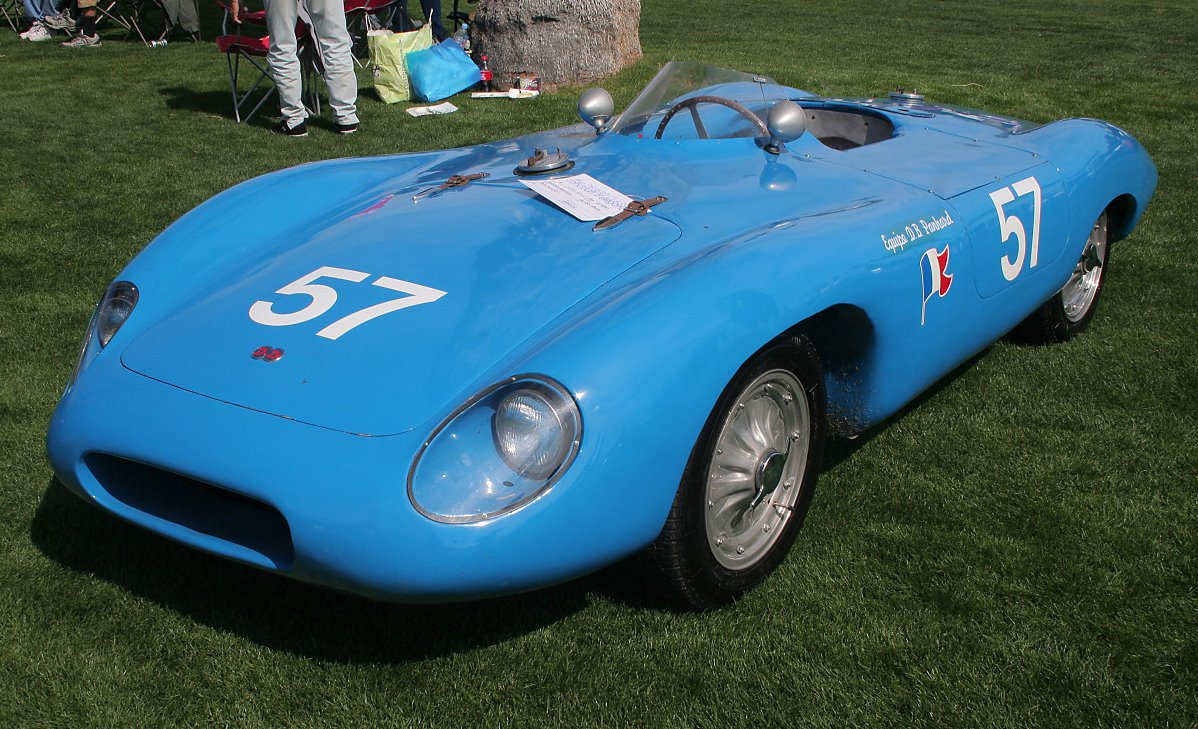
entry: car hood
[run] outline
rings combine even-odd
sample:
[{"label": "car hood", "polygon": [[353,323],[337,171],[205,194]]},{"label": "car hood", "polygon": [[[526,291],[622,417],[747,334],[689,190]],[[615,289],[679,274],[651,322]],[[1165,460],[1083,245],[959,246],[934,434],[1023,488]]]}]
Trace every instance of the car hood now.
[{"label": "car hood", "polygon": [[656,215],[598,234],[510,178],[479,182],[414,203],[412,184],[374,189],[348,210],[301,234],[290,229],[257,246],[263,252],[249,264],[232,265],[134,338],[121,354],[124,366],[141,374],[219,400],[321,426],[359,434],[382,435],[408,431],[470,395],[478,375],[565,310],[631,266],[680,237],[676,225]]}]

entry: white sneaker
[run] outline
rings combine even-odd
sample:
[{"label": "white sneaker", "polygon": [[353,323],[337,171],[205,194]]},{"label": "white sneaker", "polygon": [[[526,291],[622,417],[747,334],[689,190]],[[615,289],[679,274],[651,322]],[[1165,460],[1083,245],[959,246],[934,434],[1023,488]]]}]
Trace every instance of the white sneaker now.
[{"label": "white sneaker", "polygon": [[73,31],[76,26],[76,22],[66,10],[56,15],[47,15],[41,19],[41,24],[50,29]]},{"label": "white sneaker", "polygon": [[19,34],[20,39],[27,39],[30,32],[34,30],[34,28],[41,26],[40,20],[34,20],[29,28]]},{"label": "white sneaker", "polygon": [[34,42],[41,42],[51,40],[51,34],[44,26],[39,23],[35,23],[28,31],[20,36],[28,40]]},{"label": "white sneaker", "polygon": [[97,47],[102,45],[98,35],[89,36],[81,34],[70,40],[60,44],[67,48],[74,48]]}]

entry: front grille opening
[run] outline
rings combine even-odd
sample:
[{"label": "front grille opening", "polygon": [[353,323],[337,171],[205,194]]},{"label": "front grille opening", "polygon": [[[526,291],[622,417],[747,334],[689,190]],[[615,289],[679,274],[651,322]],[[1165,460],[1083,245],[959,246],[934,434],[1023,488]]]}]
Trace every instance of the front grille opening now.
[{"label": "front grille opening", "polygon": [[[288,525],[282,514],[268,504],[179,474],[107,454],[91,453],[84,457],[85,464],[102,488],[115,499],[136,510],[181,526],[214,539],[250,550],[265,559],[263,566],[285,569],[291,565],[294,553]],[[243,557],[225,552],[230,556]]]}]

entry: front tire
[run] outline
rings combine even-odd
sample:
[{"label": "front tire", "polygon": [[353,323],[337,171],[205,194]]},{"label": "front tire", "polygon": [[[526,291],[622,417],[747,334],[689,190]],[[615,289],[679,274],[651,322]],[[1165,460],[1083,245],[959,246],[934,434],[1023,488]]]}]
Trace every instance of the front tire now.
[{"label": "front tire", "polygon": [[1034,344],[1052,344],[1064,342],[1085,330],[1093,318],[1109,264],[1109,240],[1108,217],[1105,211],[1099,217],[1092,228],[1081,256],[1072,274],[1061,290],[1043,304],[1017,327],[1013,334],[1016,340]]},{"label": "front tire", "polygon": [[786,556],[798,533],[811,501],[822,456],[826,396],[820,363],[810,339],[803,335],[782,338],[763,349],[740,369],[718,399],[694,447],[662,533],[646,552],[655,588],[673,603],[692,610],[705,610],[727,604],[764,580]]}]

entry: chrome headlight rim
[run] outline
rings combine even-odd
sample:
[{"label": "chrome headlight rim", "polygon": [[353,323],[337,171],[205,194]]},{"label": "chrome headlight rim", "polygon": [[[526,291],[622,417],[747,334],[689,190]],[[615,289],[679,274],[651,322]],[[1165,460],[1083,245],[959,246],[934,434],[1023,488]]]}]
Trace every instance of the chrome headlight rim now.
[{"label": "chrome headlight rim", "polygon": [[[555,379],[539,373],[523,373],[504,378],[471,396],[441,421],[424,440],[411,462],[406,481],[408,499],[415,510],[423,516],[433,521],[445,524],[473,524],[498,518],[521,510],[545,496],[560,479],[569,471],[581,448],[583,425],[581,411],[572,393]],[[447,515],[430,510],[421,504],[415,493],[415,482],[417,470],[430,447],[440,435],[460,417],[471,409],[505,389],[510,388],[513,394],[519,391],[523,383],[546,388],[572,409],[574,424],[573,437],[561,462],[532,494],[500,509],[468,515]],[[493,430],[491,444],[498,456],[502,458]]]}]

